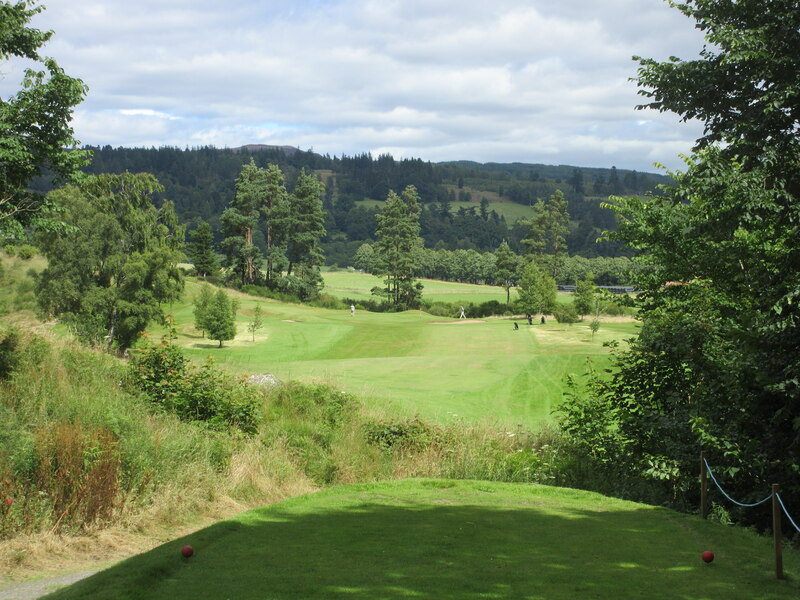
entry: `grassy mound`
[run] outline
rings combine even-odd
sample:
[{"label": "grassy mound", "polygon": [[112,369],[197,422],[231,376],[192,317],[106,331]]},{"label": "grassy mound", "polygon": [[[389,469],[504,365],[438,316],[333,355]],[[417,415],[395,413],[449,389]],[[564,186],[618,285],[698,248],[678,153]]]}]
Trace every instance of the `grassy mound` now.
[{"label": "grassy mound", "polygon": [[[398,599],[411,597],[444,599],[615,598],[742,600],[796,598],[800,588],[795,578],[800,571],[800,557],[794,551],[784,554],[787,581],[777,581],[772,573],[770,543],[747,531],[725,527],[671,511],[564,488],[468,481],[408,480],[393,482],[342,486],[251,511],[130,559],[48,597],[52,599],[193,599],[201,598],[272,599]],[[703,564],[700,554],[709,548],[716,553],[715,563]],[[181,547],[191,545],[196,553],[188,559],[181,556]]]}]

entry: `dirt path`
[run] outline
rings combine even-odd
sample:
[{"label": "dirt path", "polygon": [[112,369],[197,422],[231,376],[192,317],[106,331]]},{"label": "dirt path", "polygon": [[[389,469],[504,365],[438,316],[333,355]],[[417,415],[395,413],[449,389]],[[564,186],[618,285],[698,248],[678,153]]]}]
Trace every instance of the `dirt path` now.
[{"label": "dirt path", "polygon": [[90,576],[100,571],[102,569],[91,569],[65,574],[51,576],[40,579],[18,583],[0,584],[0,600],[34,600],[53,592],[62,587],[64,587]]}]

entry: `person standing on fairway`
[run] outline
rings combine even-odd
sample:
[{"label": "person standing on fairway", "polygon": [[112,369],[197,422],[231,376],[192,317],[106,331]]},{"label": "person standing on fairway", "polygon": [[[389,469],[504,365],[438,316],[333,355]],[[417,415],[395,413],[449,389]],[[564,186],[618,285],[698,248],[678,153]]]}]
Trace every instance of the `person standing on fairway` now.
[{"label": "person standing on fairway", "polygon": [[350,307],[351,317],[354,316],[355,311],[355,307],[353,303]]},{"label": "person standing on fairway", "polygon": [[462,305],[460,308],[460,315],[459,319],[464,319],[466,318],[465,311],[464,307]]}]

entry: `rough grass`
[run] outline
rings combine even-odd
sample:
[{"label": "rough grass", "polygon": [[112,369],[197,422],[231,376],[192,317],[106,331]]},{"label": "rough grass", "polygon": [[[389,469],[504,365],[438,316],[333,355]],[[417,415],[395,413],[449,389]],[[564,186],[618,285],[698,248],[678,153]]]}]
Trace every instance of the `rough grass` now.
[{"label": "rough grass", "polygon": [[[702,521],[696,517],[571,489],[470,481],[408,480],[395,482],[338,487],[245,513],[159,547],[48,596],[53,600],[238,598],[243,599],[399,599],[412,597],[451,599],[524,599],[627,598],[713,600],[795,599],[800,589],[796,577],[800,563],[797,552],[787,551],[783,557],[788,581],[777,581],[772,573],[770,542],[746,531]],[[705,565],[699,555],[709,548],[716,553],[716,561]],[[192,545],[195,555],[187,559],[180,554],[183,545]]]}]

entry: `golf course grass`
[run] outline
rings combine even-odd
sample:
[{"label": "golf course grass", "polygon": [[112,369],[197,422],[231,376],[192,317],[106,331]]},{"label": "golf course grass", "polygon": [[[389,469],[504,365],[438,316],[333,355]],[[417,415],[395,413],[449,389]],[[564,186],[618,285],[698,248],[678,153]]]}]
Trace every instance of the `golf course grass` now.
[{"label": "golf course grass", "polygon": [[[639,598],[650,600],[757,600],[797,598],[800,557],[794,551],[784,550],[785,581],[775,579],[770,542],[748,531],[703,521],[694,516],[565,488],[469,481],[404,480],[391,482],[341,486],[241,514],[127,560],[85,580],[47,596],[51,600],[105,599],[196,600],[202,599],[271,600],[394,600],[417,598],[449,600],[600,599]],[[700,558],[704,550],[713,550],[717,559],[707,565]],[[184,559],[180,549],[191,544],[194,555]]]},{"label": "golf course grass", "polygon": [[[504,289],[498,286],[493,286],[441,281],[429,279],[419,279],[423,286],[423,296],[425,301],[431,303],[439,301],[464,304],[473,303],[477,304],[494,300],[502,303],[506,303],[506,293]],[[329,271],[322,274],[325,284],[324,293],[340,298],[347,298],[357,300],[373,300],[377,297],[372,295],[370,290],[374,287],[383,285],[383,279],[372,274],[349,271]],[[510,297],[512,301],[517,298],[516,289],[512,288]],[[566,299],[566,294],[561,294],[559,300]]]},{"label": "golf course grass", "polygon": [[[605,322],[593,339],[587,322],[563,326],[552,320],[530,326],[520,318],[455,319],[441,318],[417,310],[400,313],[373,313],[358,309],[353,317],[348,309],[332,310],[255,298],[232,292],[239,299],[238,336],[220,347],[193,328],[191,297],[200,289],[198,284],[190,283],[183,303],[172,307],[179,329],[178,341],[198,362],[211,355],[219,365],[236,374],[272,374],[280,379],[327,383],[354,394],[366,403],[389,408],[394,414],[417,415],[441,423],[462,419],[471,421],[492,420],[503,426],[535,427],[550,418],[553,407],[562,399],[566,374],[583,374],[589,357],[598,368],[606,365],[609,359],[605,341],[627,339],[636,334],[635,322]],[[264,325],[253,337],[246,330],[256,304],[261,306]],[[515,320],[521,328],[514,330]]]}]

